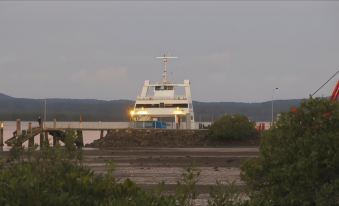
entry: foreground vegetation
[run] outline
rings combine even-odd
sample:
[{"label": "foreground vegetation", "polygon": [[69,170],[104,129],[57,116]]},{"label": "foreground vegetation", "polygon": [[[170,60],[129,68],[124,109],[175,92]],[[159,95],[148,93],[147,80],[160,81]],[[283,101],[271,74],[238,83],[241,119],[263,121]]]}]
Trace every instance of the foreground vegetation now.
[{"label": "foreground vegetation", "polygon": [[[242,167],[241,177],[247,186],[246,194],[239,191],[238,187],[233,184],[224,185],[219,183],[210,192],[209,206],[334,206],[339,205],[339,103],[321,99],[310,99],[303,102],[300,107],[290,112],[282,114],[274,127],[263,134],[259,157],[246,162]],[[197,197],[196,185],[199,177],[200,171],[194,168],[187,168],[178,182],[174,194],[163,193],[163,184],[153,191],[145,191],[129,180],[119,183],[113,176],[114,166],[111,162],[107,167],[107,173],[103,175],[98,175],[82,164],[81,150],[77,150],[74,145],[74,134],[70,131],[66,134],[65,147],[50,148],[47,145],[38,151],[34,149],[24,150],[19,146],[12,148],[10,158],[1,162],[0,167],[0,205],[82,205],[161,206],[187,206],[194,205],[194,201]],[[240,119],[247,124],[248,120]],[[225,128],[222,124],[220,128]]]},{"label": "foreground vegetation", "polygon": [[[53,148],[46,145],[40,150],[32,149],[25,150],[19,146],[13,147],[9,158],[1,162],[0,167],[0,205],[68,205],[72,205],[134,206],[173,206],[177,205],[184,206],[188,206],[193,205],[197,195],[196,185],[200,174],[199,170],[195,168],[187,168],[180,179],[177,183],[176,190],[173,194],[164,193],[164,183],[160,183],[157,188],[152,191],[145,191],[128,179],[121,183],[114,178],[114,164],[110,162],[107,166],[107,173],[103,175],[98,175],[82,164],[82,156],[81,151],[76,148],[74,143],[75,137],[73,131],[68,131],[66,136],[65,147],[57,147]],[[210,201],[210,205],[216,205],[214,202],[231,201],[219,192],[213,191],[213,197]],[[226,187],[220,184],[219,188]]]},{"label": "foreground vegetation", "polygon": [[303,102],[299,108],[294,109],[290,112],[282,114],[275,127],[264,134],[261,141],[259,158],[247,162],[242,168],[242,178],[246,183],[250,190],[249,196],[253,205],[296,206],[330,206],[339,205],[339,103],[324,99],[310,99]]}]

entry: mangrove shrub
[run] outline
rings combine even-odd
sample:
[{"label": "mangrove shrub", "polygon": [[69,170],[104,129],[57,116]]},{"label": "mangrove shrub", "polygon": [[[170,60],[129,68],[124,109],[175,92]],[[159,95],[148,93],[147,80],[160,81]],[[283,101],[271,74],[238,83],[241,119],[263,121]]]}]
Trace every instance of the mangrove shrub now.
[{"label": "mangrove shrub", "polygon": [[264,134],[261,141],[259,158],[247,162],[242,168],[242,177],[251,190],[250,197],[253,205],[282,206],[324,206],[339,205],[339,103],[324,99],[310,99],[303,102],[299,108],[290,112],[282,114],[277,122],[275,127]]},{"label": "mangrove shrub", "polygon": [[216,140],[238,140],[246,138],[248,138],[256,136],[255,123],[249,120],[246,116],[242,115],[224,115],[213,123],[210,128],[209,131],[209,137]]}]

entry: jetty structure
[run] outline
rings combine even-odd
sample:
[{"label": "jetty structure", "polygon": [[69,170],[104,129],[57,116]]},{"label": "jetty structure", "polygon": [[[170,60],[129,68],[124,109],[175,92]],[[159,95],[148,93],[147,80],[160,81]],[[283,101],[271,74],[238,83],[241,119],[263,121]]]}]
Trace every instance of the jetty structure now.
[{"label": "jetty structure", "polygon": [[[163,68],[162,81],[155,83],[151,83],[150,80],[145,80],[140,95],[137,96],[134,108],[130,113],[131,119],[134,127],[145,127],[145,125],[154,125],[149,127],[162,128],[191,129],[195,129],[194,115],[190,85],[190,81],[185,79],[183,83],[175,83],[169,80],[167,67],[169,59],[176,59],[177,57],[164,55],[156,58],[162,60]],[[179,94],[179,90],[183,90],[183,94]]]}]

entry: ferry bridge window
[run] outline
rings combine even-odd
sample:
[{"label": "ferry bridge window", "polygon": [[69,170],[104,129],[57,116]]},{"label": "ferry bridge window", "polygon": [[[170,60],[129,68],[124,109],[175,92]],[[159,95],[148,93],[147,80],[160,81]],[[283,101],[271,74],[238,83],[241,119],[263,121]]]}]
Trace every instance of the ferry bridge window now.
[{"label": "ferry bridge window", "polygon": [[136,104],[136,108],[160,108],[158,107],[163,108],[188,108],[188,104],[169,104],[161,103],[159,104]]},{"label": "ferry bridge window", "polygon": [[183,108],[188,108],[188,104],[165,104],[165,106],[163,107],[168,108],[178,108],[176,107]]},{"label": "ferry bridge window", "polygon": [[159,108],[159,104],[136,104],[136,108]]},{"label": "ferry bridge window", "polygon": [[174,87],[172,86],[166,86],[162,85],[164,86],[155,86],[155,90],[157,91],[166,90],[173,90]]}]

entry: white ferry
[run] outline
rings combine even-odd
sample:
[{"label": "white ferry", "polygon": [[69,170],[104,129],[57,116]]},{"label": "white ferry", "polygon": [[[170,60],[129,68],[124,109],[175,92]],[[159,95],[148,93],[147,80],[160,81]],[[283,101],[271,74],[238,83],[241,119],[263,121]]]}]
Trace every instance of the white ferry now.
[{"label": "white ferry", "polygon": [[[193,129],[195,128],[193,107],[190,86],[190,81],[185,79],[183,83],[173,83],[168,80],[167,67],[168,60],[178,58],[164,55],[160,57],[156,57],[157,59],[161,59],[164,65],[164,68],[161,82],[156,83],[152,83],[148,80],[145,80],[141,93],[136,100],[134,108],[130,113],[133,125],[136,127],[145,127],[146,124],[149,127],[164,128],[165,123],[167,128],[186,129]],[[177,90],[183,90],[183,95],[178,94]]]}]

